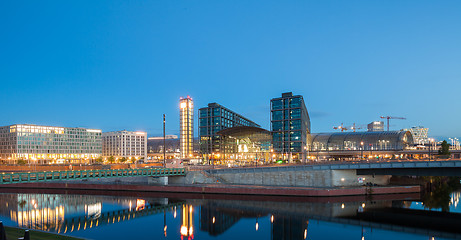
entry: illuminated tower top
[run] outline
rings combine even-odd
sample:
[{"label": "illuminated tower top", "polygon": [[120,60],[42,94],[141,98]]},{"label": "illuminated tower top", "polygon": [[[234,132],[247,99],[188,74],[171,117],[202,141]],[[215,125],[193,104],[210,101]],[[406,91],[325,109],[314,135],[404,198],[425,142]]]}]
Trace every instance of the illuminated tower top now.
[{"label": "illuminated tower top", "polygon": [[193,102],[192,97],[188,96],[185,98],[181,97],[180,100],[180,154],[181,158],[191,158],[193,153],[193,139],[194,135],[193,126]]}]

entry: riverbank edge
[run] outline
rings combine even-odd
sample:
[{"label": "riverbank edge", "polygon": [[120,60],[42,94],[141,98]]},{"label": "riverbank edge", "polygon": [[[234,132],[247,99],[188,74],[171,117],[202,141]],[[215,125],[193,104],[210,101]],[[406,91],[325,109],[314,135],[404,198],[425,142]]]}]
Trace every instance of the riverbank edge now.
[{"label": "riverbank edge", "polygon": [[[31,229],[29,229],[31,239],[38,240],[58,239],[63,240],[84,240],[84,238],[80,238],[72,236],[65,235],[48,232],[39,230]],[[17,239],[24,236],[24,233],[26,229],[22,228],[8,226],[4,226],[5,231],[7,239]]]},{"label": "riverbank edge", "polygon": [[354,196],[359,195],[401,194],[402,193],[417,193],[421,192],[421,186],[386,186],[335,188],[322,188],[270,186],[256,185],[239,185],[217,184],[171,185],[156,185],[112,184],[60,183],[20,183],[16,184],[6,184],[0,185],[0,188],[31,189],[58,189],[71,190],[127,191],[150,192],[190,193],[211,194],[251,195],[299,196],[316,197]]}]

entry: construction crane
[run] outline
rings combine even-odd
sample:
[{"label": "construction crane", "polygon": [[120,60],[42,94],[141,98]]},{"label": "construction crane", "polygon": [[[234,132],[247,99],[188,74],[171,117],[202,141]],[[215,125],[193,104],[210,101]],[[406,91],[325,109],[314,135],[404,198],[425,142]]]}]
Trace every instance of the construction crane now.
[{"label": "construction crane", "polygon": [[334,126],[333,129],[340,129],[341,131],[341,132],[349,130],[349,129],[343,126],[343,124],[342,122],[340,126]]},{"label": "construction crane", "polygon": [[387,131],[389,131],[389,123],[390,119],[397,119],[406,120],[406,118],[402,117],[385,116],[384,116],[379,117],[382,119],[387,119]]},{"label": "construction crane", "polygon": [[333,129],[338,129],[342,131],[340,132],[351,130],[353,130],[353,132],[356,132],[357,129],[361,129],[365,127],[362,125],[358,125],[357,127],[355,123],[354,122],[352,126],[344,126],[342,122],[340,126],[334,126]]},{"label": "construction crane", "polygon": [[356,123],[353,123],[353,125],[349,127],[348,128],[352,130],[354,131],[352,132],[356,132],[356,130],[365,128],[367,126],[361,125],[356,125]]}]

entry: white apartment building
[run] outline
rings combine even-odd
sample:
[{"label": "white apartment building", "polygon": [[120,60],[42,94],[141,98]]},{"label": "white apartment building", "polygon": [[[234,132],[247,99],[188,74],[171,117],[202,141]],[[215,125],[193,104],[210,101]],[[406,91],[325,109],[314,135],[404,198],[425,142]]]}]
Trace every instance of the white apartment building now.
[{"label": "white apartment building", "polygon": [[102,153],[103,157],[108,157],[112,156],[117,158],[122,157],[129,158],[134,157],[138,159],[141,158],[147,159],[147,132],[138,132],[126,131],[124,130],[122,131],[106,132],[102,133]]}]

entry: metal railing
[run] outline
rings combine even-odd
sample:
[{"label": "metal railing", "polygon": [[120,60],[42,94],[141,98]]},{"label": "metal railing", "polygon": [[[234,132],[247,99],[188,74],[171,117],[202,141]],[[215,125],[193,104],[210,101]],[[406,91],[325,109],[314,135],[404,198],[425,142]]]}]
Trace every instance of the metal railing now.
[{"label": "metal railing", "polygon": [[101,178],[129,177],[150,176],[156,177],[171,176],[180,176],[186,174],[186,170],[183,168],[151,168],[147,169],[120,169],[98,170],[87,170],[65,171],[56,171],[32,172],[0,173],[0,184],[24,183],[43,182],[70,180],[96,179]]}]

